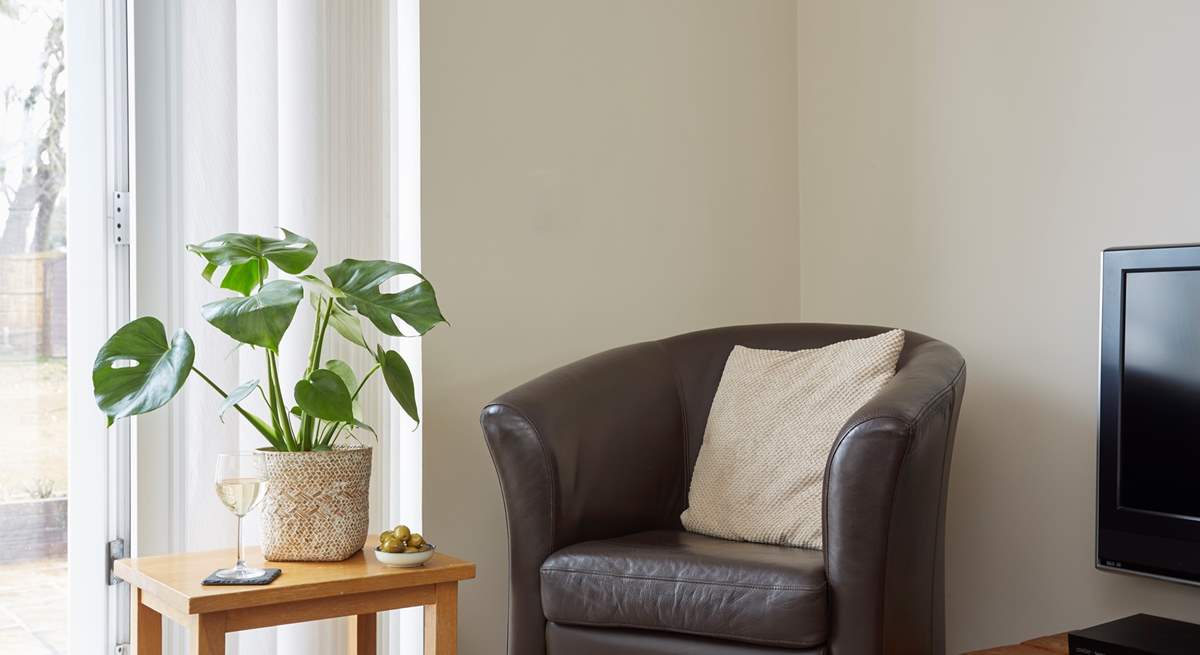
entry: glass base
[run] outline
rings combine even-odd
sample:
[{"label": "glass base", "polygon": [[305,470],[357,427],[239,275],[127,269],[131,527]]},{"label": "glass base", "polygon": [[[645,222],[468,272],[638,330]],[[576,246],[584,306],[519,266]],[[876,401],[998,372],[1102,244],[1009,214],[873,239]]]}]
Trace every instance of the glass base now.
[{"label": "glass base", "polygon": [[235,568],[223,569],[215,572],[214,576],[224,579],[229,579],[240,580],[256,578],[266,574],[266,569],[247,567],[233,567]]}]

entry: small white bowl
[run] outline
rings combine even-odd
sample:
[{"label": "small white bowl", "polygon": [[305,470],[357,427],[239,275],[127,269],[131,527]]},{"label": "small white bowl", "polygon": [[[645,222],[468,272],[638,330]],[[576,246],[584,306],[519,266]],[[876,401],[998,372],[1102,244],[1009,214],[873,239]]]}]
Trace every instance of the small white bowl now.
[{"label": "small white bowl", "polygon": [[378,561],[386,566],[393,567],[407,568],[420,566],[433,557],[435,546],[431,544],[426,544],[427,547],[416,553],[390,553],[382,551],[377,547],[374,550],[375,557]]}]

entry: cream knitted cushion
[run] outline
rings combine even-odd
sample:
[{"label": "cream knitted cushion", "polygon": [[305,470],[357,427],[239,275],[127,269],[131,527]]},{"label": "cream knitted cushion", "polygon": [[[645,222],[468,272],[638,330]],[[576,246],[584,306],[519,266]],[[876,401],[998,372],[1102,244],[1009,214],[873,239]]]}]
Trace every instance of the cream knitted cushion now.
[{"label": "cream knitted cushion", "polygon": [[791,352],[733,347],[717,388],[689,490],[689,506],[680,517],[686,530],[721,538],[815,549],[822,549],[822,498],[824,471],[830,450],[843,424],[893,376],[904,341],[904,331],[896,329],[873,337],[839,342],[823,348]]}]

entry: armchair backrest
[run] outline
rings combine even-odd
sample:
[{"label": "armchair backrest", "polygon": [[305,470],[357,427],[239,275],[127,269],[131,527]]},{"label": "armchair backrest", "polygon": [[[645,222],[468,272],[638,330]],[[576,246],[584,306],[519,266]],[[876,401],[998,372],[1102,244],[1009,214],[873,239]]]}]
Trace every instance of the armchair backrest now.
[{"label": "armchair backrest", "polygon": [[[684,428],[688,446],[688,463],[684,483],[685,495],[679,513],[686,507],[686,490],[690,485],[691,475],[702,442],[708,416],[727,359],[735,344],[750,348],[790,351],[819,348],[841,341],[873,336],[889,329],[871,326],[823,324],[766,324],[718,328],[689,333],[661,340],[670,358],[684,413]],[[912,340],[925,341],[928,337],[907,333],[905,351],[910,349]]]}]

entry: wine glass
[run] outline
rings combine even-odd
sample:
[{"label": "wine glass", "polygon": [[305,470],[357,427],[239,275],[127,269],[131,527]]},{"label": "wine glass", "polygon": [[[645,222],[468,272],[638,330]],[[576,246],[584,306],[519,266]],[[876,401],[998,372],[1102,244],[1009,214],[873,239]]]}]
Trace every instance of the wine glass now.
[{"label": "wine glass", "polygon": [[261,452],[218,453],[216,466],[215,483],[216,493],[221,502],[238,517],[237,542],[237,561],[235,567],[220,570],[215,573],[217,577],[229,579],[246,579],[253,578],[266,574],[264,569],[247,567],[244,560],[242,537],[242,518],[260,502],[265,494],[267,483],[265,476],[265,460]]}]

